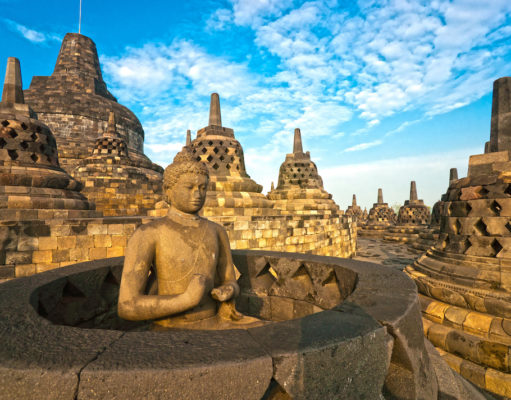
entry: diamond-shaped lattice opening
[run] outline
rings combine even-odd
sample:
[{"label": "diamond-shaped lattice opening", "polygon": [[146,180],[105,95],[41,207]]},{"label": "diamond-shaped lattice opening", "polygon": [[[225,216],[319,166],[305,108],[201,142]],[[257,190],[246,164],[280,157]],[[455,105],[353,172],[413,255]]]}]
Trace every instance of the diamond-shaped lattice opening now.
[{"label": "diamond-shaped lattice opening", "polygon": [[220,141],[219,144],[221,146],[223,146],[223,141]]},{"label": "diamond-shaped lattice opening", "polygon": [[214,143],[212,141],[208,141],[208,143],[210,146]]},{"label": "diamond-shaped lattice opening", "polygon": [[223,155],[222,155],[218,158],[222,161],[225,159]]},{"label": "diamond-shaped lattice opening", "polygon": [[214,159],[213,158],[210,154],[207,158],[207,161],[210,162]]},{"label": "diamond-shaped lattice opening", "polygon": [[511,222],[508,221],[505,226],[508,231],[511,232]]},{"label": "diamond-shaped lattice opening", "polygon": [[21,125],[20,125],[23,130],[26,130],[27,129],[27,125],[25,123],[21,123]]},{"label": "diamond-shaped lattice opening", "polygon": [[219,150],[216,146],[213,150],[215,154],[218,154]]},{"label": "diamond-shaped lattice opening", "polygon": [[502,207],[495,199],[490,205],[490,210],[497,216],[499,216],[502,209]]},{"label": "diamond-shaped lattice opening", "polygon": [[26,141],[23,141],[20,143],[20,147],[25,150],[28,148],[28,143]]},{"label": "diamond-shaped lattice opening", "polygon": [[467,202],[465,204],[466,215],[468,216],[472,210],[472,209],[471,205]]},{"label": "diamond-shaped lattice opening", "polygon": [[10,129],[8,133],[11,138],[16,138],[18,135],[14,129]]},{"label": "diamond-shaped lattice opening", "polygon": [[498,256],[499,252],[503,249],[503,247],[497,239],[494,239],[491,244],[491,246],[495,253],[495,256]]},{"label": "diamond-shaped lattice opening", "polygon": [[3,120],[1,124],[5,127],[9,125],[9,121],[5,120]]},{"label": "diamond-shaped lattice opening", "polygon": [[238,164],[236,167],[237,170],[240,170],[240,168]]},{"label": "diamond-shaped lattice opening", "polygon": [[295,174],[293,174],[293,178],[296,178],[298,176]]},{"label": "diamond-shaped lattice opening", "polygon": [[224,148],[224,152],[227,154],[229,150],[227,149],[229,148]]},{"label": "diamond-shaped lattice opening", "polygon": [[474,225],[474,226],[476,233],[477,234],[485,236],[489,236],[489,234],[487,230],[487,225],[484,223],[482,219],[479,219]]},{"label": "diamond-shaped lattice opening", "polygon": [[235,159],[234,156],[231,156],[231,160],[229,161],[234,162]]},{"label": "diamond-shaped lattice opening", "polygon": [[485,186],[481,187],[478,191],[479,194],[483,197],[485,197],[489,192],[489,190],[484,187]]},{"label": "diamond-shaped lattice opening", "polygon": [[33,141],[36,141],[38,139],[38,135],[36,133],[32,133],[30,136]]},{"label": "diamond-shaped lattice opening", "polygon": [[463,242],[463,253],[467,253],[466,252],[472,245],[472,244],[468,238]]},{"label": "diamond-shaped lattice opening", "polygon": [[193,155],[194,154],[196,153],[196,149],[194,148],[192,151]]},{"label": "diamond-shaped lattice opening", "polygon": [[203,153],[203,154],[207,152],[207,149],[206,148],[202,148],[201,152]]},{"label": "diamond-shaped lattice opening", "polygon": [[7,143],[3,138],[0,138],[0,148],[3,148]]},{"label": "diamond-shaped lattice opening", "polygon": [[230,163],[229,165],[228,163],[226,166],[227,169],[230,169],[231,167]]},{"label": "diamond-shaped lattice opening", "polygon": [[30,157],[34,162],[37,162],[39,158],[34,152]]},{"label": "diamond-shaped lattice opening", "polygon": [[16,150],[8,150],[8,154],[9,156],[12,160],[16,160],[18,158],[18,154]]},{"label": "diamond-shaped lattice opening", "polygon": [[68,281],[63,289],[62,296],[63,298],[68,297],[86,297],[84,293],[73,284],[72,283]]},{"label": "diamond-shaped lattice opening", "polygon": [[216,170],[219,168],[219,165],[216,163],[211,167]]},{"label": "diamond-shaped lattice opening", "polygon": [[42,130],[41,126],[36,126],[35,131],[38,133],[40,133]]},{"label": "diamond-shaped lattice opening", "polygon": [[457,218],[456,221],[454,225],[455,229],[453,230],[455,230],[455,234],[460,234],[462,226],[459,220]]},{"label": "diamond-shaped lattice opening", "polygon": [[510,183],[504,191],[504,193],[510,196],[511,196],[511,185]]},{"label": "diamond-shaped lattice opening", "polygon": [[299,168],[296,170],[299,172],[301,172],[301,169]]},{"label": "diamond-shaped lattice opening", "polygon": [[312,280],[309,273],[306,268],[304,264],[300,264],[299,268],[298,268],[292,276],[293,280],[302,282],[303,284],[308,286],[312,286]]},{"label": "diamond-shaped lattice opening", "polygon": [[203,144],[201,140],[198,144],[199,147],[202,146],[202,145]]},{"label": "diamond-shaped lattice opening", "polygon": [[278,276],[275,270],[274,270],[269,262],[268,261],[265,265],[259,272],[256,276],[257,277],[266,276],[270,276],[273,281],[274,281],[278,280]]},{"label": "diamond-shaped lattice opening", "polygon": [[197,161],[201,161],[201,157],[199,156],[197,157],[196,158]]}]

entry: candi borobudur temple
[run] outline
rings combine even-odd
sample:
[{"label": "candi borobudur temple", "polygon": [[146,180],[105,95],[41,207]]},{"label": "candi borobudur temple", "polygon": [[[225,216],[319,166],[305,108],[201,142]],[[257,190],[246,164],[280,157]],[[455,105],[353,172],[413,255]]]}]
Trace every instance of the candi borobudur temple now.
[{"label": "candi borobudur temple", "polygon": [[[495,81],[490,139],[483,154],[470,157],[468,176],[460,179],[452,172],[447,191],[432,210],[418,197],[416,181],[410,182],[410,197],[396,213],[383,199],[382,187],[369,213],[357,205],[356,197],[344,213],[325,187],[313,156],[305,150],[300,129],[295,129],[291,152],[283,156],[277,182],[267,195],[246,169],[243,149],[232,128],[223,127],[219,94],[211,94],[208,126],[183,136],[183,145],[196,164],[205,166],[210,176],[200,216],[221,226],[227,232],[239,289],[234,305],[239,313],[264,322],[244,329],[206,330],[170,329],[162,332],[150,328],[150,321],[125,321],[117,312],[125,249],[136,228],[152,226],[172,211],[163,183],[163,169],[143,154],[144,130],[137,117],[110,93],[103,79],[95,42],[79,33],[65,35],[52,76],[35,76],[27,89],[23,91],[20,60],[8,57],[0,111],[0,280],[0,388],[0,399],[377,399],[493,399],[492,394],[511,397],[511,299],[507,268],[511,267],[511,77]],[[425,252],[403,271],[374,263],[352,260],[357,253],[357,234],[370,239]],[[142,295],[158,295],[158,289],[142,288]]]}]

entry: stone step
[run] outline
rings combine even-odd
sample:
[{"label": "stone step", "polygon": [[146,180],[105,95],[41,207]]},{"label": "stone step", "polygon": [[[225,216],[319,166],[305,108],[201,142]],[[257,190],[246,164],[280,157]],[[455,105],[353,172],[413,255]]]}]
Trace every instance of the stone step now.
[{"label": "stone step", "polygon": [[439,348],[449,353],[453,354],[477,364],[485,368],[490,368],[508,374],[511,372],[511,359],[509,346],[501,342],[482,338],[455,328],[436,323],[423,317],[423,323],[424,333],[428,340],[432,342],[434,346]]}]

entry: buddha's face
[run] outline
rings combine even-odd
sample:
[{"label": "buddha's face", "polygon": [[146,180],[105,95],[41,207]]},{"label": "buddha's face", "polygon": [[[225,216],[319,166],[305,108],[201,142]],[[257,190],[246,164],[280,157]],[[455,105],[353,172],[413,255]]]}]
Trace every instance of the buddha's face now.
[{"label": "buddha's face", "polygon": [[205,202],[208,180],[207,176],[201,174],[183,173],[178,179],[176,183],[172,188],[167,190],[167,195],[173,207],[184,213],[195,214],[201,209]]}]

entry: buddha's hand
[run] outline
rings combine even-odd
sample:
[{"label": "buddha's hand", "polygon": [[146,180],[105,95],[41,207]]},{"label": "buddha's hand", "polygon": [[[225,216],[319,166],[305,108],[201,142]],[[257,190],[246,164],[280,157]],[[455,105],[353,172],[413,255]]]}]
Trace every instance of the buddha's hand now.
[{"label": "buddha's hand", "polygon": [[216,300],[222,302],[224,302],[230,299],[234,296],[234,288],[232,285],[228,284],[227,285],[223,285],[213,289],[211,292],[211,296]]},{"label": "buddha's hand", "polygon": [[188,286],[186,290],[186,293],[195,307],[202,299],[206,290],[207,280],[206,276],[199,274],[194,274],[191,278]]}]

